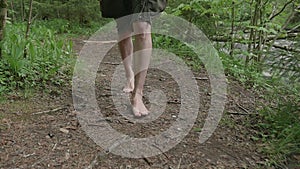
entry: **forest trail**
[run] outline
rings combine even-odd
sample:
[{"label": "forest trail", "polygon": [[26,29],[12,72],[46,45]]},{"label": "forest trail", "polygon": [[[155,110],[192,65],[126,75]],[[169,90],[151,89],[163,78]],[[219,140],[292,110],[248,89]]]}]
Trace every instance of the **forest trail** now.
[{"label": "forest trail", "polygon": [[[244,122],[251,116],[250,112],[255,112],[255,104],[256,98],[251,91],[245,89],[234,80],[228,78],[228,100],[223,118],[217,129],[207,142],[199,145],[199,130],[203,125],[209,108],[210,98],[210,90],[208,77],[204,69],[198,72],[194,72],[195,77],[202,77],[197,80],[201,100],[199,114],[193,128],[185,138],[174,148],[157,156],[146,158],[136,159],[124,158],[107,152],[93,142],[81,128],[72,104],[72,88],[68,86],[60,92],[53,89],[49,94],[39,94],[29,100],[13,99],[5,103],[1,103],[0,110],[6,114],[1,120],[0,131],[1,142],[0,155],[0,168],[6,169],[19,168],[64,168],[68,169],[83,168],[89,169],[94,168],[118,168],[123,169],[140,168],[175,169],[179,168],[212,169],[256,168],[266,160],[264,156],[259,153],[258,146],[252,141],[251,136],[255,134],[255,130],[250,129],[253,122],[249,121],[249,126],[245,126]],[[143,124],[130,123],[119,115],[112,102],[110,87],[111,76],[120,60],[117,47],[115,47],[107,55],[100,66],[96,80],[96,94],[99,107],[105,110],[104,115],[111,118],[107,122],[118,131],[132,136],[145,137],[159,133],[159,131],[166,130],[173,122],[179,107],[176,101],[179,96],[176,91],[177,85],[167,73],[159,71],[150,70],[147,78],[145,90],[147,101],[147,92],[154,88],[166,86],[163,90],[170,99],[165,112],[154,122]],[[79,52],[84,43],[82,39],[74,39],[74,50]]]}]

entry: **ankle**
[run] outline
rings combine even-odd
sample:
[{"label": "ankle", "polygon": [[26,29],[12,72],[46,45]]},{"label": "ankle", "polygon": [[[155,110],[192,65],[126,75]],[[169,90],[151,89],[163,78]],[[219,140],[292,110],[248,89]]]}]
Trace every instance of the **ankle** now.
[{"label": "ankle", "polygon": [[129,80],[135,79],[134,78],[134,74],[128,74],[130,75],[126,74],[126,78]]},{"label": "ankle", "polygon": [[143,91],[139,89],[137,89],[133,91],[132,95],[135,96],[140,95],[138,96],[143,96]]}]

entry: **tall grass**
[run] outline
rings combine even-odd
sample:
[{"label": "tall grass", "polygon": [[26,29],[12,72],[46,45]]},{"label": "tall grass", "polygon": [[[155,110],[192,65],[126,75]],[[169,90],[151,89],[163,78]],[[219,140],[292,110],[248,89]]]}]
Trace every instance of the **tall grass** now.
[{"label": "tall grass", "polygon": [[[289,157],[300,154],[300,85],[296,83],[294,84],[287,84],[281,83],[277,81],[277,85],[273,84],[271,92],[266,93],[265,98],[270,101],[270,104],[265,106],[260,110],[262,121],[260,124],[257,124],[260,130],[260,137],[264,144],[263,151],[271,157],[270,163],[277,166],[287,165]],[[298,164],[300,168],[300,163],[298,163]]]}]

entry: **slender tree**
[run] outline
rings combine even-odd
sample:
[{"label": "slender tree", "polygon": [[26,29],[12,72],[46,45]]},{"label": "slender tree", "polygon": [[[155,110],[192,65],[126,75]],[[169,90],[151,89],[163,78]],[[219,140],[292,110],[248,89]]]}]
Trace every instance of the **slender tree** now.
[{"label": "slender tree", "polygon": [[26,31],[25,38],[27,39],[29,36],[31,23],[32,17],[32,8],[33,0],[30,0],[29,11],[28,19]]},{"label": "slender tree", "polygon": [[231,24],[231,43],[230,56],[232,57],[234,54],[234,44],[235,46],[234,42],[234,38],[235,30],[234,31],[235,27],[235,1],[233,0],[232,2],[231,17],[232,17]]},{"label": "slender tree", "polygon": [[[25,39],[28,39],[29,38],[30,30],[31,22],[32,18],[32,14],[33,0],[30,0],[29,12],[28,17],[27,27],[26,30]],[[24,53],[24,57],[28,56],[27,55],[27,49],[25,46]]]},{"label": "slender tree", "polygon": [[[0,0],[0,43],[3,39],[5,26],[6,25],[7,9],[7,0]],[[0,45],[0,59],[2,56],[2,49]]]}]

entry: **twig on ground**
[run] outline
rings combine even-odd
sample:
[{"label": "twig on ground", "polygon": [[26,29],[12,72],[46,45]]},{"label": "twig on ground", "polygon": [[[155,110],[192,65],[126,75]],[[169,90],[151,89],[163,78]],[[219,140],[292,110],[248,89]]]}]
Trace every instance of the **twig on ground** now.
[{"label": "twig on ground", "polygon": [[179,101],[169,101],[166,103],[171,104],[181,104],[181,102]]},{"label": "twig on ground", "polygon": [[180,169],[181,165],[182,158],[180,158],[177,168],[178,169]]},{"label": "twig on ground", "polygon": [[253,114],[251,113],[245,108],[238,103],[235,104],[241,109],[248,114]]},{"label": "twig on ground", "polygon": [[112,62],[102,62],[105,64],[116,65],[120,65],[120,63],[114,62],[116,63]]},{"label": "twig on ground", "polygon": [[227,114],[236,115],[249,115],[251,114],[237,112],[227,112]]},{"label": "twig on ground", "polygon": [[47,159],[47,156],[44,156],[44,157],[37,161],[33,164],[32,163],[32,168],[35,168],[36,165],[41,163]]},{"label": "twig on ground", "polygon": [[238,105],[236,106],[245,112],[245,113],[232,112],[228,112],[229,114],[240,115],[255,115],[258,113],[252,113],[247,109],[243,107],[243,106],[238,103],[237,102],[234,98],[231,98],[231,100],[235,103],[233,104]]},{"label": "twig on ground", "polygon": [[113,95],[111,94],[104,94],[100,95],[100,97],[111,97]]},{"label": "twig on ground", "polygon": [[24,158],[27,158],[36,154],[34,153],[30,154],[23,155]]},{"label": "twig on ground", "polygon": [[147,157],[143,157],[143,160],[150,166],[154,165],[153,164]]},{"label": "twig on ground", "polygon": [[95,41],[85,40],[82,42],[87,43],[99,43],[104,44],[115,43],[119,42],[117,40],[105,41]]},{"label": "twig on ground", "polygon": [[58,143],[55,143],[52,149],[53,152],[56,148],[57,144]]},{"label": "twig on ground", "polygon": [[160,150],[162,154],[168,159],[169,159],[168,155],[163,151],[160,149],[161,148],[154,144],[151,145],[153,146],[159,150],[159,152]]},{"label": "twig on ground", "polygon": [[209,78],[207,77],[193,77],[193,79],[198,80],[209,80]]},{"label": "twig on ground", "polygon": [[31,114],[34,115],[38,115],[42,114],[53,113],[64,109],[68,109],[65,107],[61,107],[57,108],[49,110],[38,112]]}]

